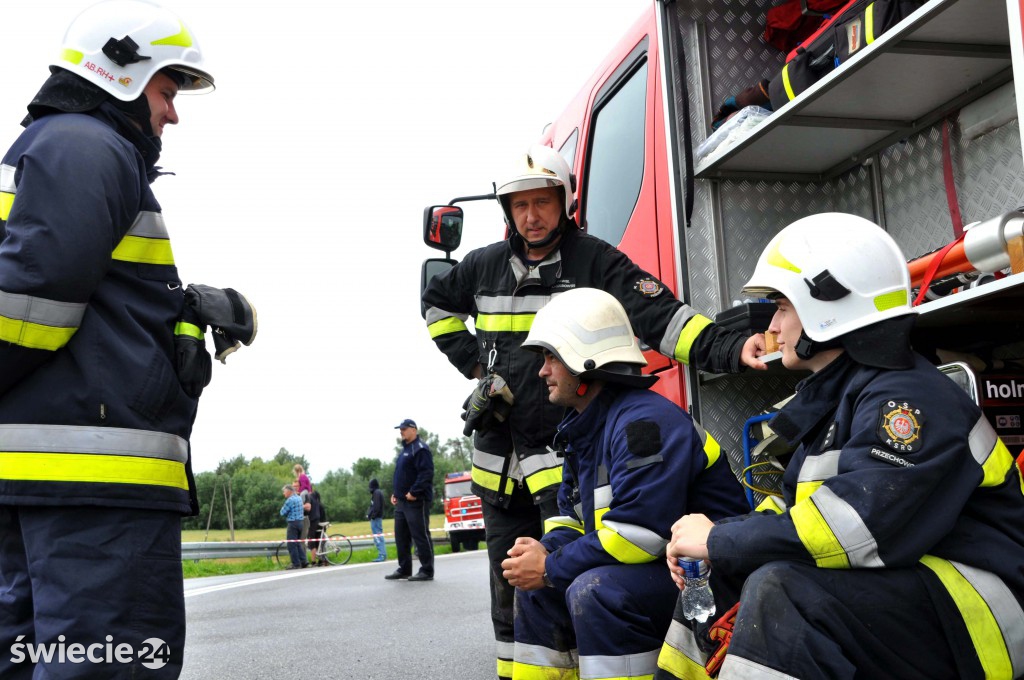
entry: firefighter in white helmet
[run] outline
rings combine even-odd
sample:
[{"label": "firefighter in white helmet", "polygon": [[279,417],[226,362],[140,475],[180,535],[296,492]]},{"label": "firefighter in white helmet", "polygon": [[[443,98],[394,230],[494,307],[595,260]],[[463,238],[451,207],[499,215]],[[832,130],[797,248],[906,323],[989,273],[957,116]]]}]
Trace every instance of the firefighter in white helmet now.
[{"label": "firefighter in white helmet", "polygon": [[[782,498],[768,498],[761,511],[720,523],[700,514],[686,514],[675,524],[667,558],[674,577],[682,583],[673,559],[684,556],[711,560],[711,585],[724,608],[740,596],[720,678],[1015,678],[1024,675],[1024,498],[1018,466],[979,408],[965,392],[909,346],[914,317],[906,259],[891,237],[871,222],[853,215],[826,213],[803,218],[782,230],[766,247],[744,292],[775,298],[778,308],[768,330],[778,335],[785,367],[813,372],[771,422],[772,429],[798,447],[784,474]],[[662,677],[696,677],[703,672],[700,648],[708,631],[691,631],[678,614],[661,654]],[[728,641],[728,617],[722,617],[712,638]]]},{"label": "firefighter in white helmet", "polygon": [[[482,497],[491,573],[492,617],[497,645],[497,676],[510,678],[513,643],[512,610],[514,589],[501,577],[501,564],[517,536],[541,537],[543,519],[556,513],[556,492],[561,480],[561,458],[549,449],[562,410],[548,401],[546,388],[537,375],[542,358],[520,348],[535,314],[557,294],[580,286],[607,290],[622,303],[635,329],[646,344],[669,357],[714,372],[736,372],[743,366],[765,367],[755,356],[759,339],[724,329],[679,300],[660,282],[611,245],[581,231],[577,224],[576,180],[563,156],[550,147],[536,144],[518,158],[507,178],[496,189],[507,224],[508,239],[473,251],[447,273],[432,280],[423,295],[429,332],[438,347],[464,376],[480,380],[465,406],[466,435],[475,434],[472,468],[474,493]],[[475,336],[464,323],[469,315],[475,318]]]},{"label": "firefighter in white helmet", "polygon": [[657,379],[640,371],[646,365],[623,306],[610,294],[597,289],[578,288],[555,297],[537,315],[523,347],[544,356],[540,373],[553,404],[569,411],[559,427],[556,442],[564,453],[563,480],[558,491],[559,515],[547,519],[543,538],[519,537],[502,566],[506,580],[518,588],[515,595],[515,645],[512,677],[642,678],[653,675],[664,634],[671,622],[676,588],[661,562],[673,522],[682,512],[697,511],[718,519],[747,510],[746,498],[717,442],[693,423],[686,411],[647,388]]},{"label": "firefighter in white helmet", "polygon": [[[86,9],[70,24],[48,78],[28,107],[24,130],[0,163],[0,394],[0,635],[0,678],[177,677],[182,667],[185,626],[181,564],[181,517],[197,511],[188,440],[202,389],[210,379],[211,361],[203,336],[208,325],[216,325],[219,358],[255,337],[256,317],[248,302],[234,291],[181,285],[160,206],[150,187],[166,126],[177,124],[176,94],[214,89],[196,37],[174,13],[142,0],[109,0]],[[88,649],[132,649],[134,654],[91,654],[81,663],[61,662],[64,654],[40,656],[26,652],[27,646],[59,643]]]}]

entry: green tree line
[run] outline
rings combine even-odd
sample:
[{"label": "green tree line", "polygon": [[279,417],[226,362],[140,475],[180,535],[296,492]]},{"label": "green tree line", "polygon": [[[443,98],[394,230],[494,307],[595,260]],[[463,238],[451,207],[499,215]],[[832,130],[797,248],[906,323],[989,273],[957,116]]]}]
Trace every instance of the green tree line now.
[{"label": "green tree line", "polygon": [[[297,463],[302,465],[322,499],[329,520],[339,522],[364,520],[370,499],[368,484],[371,478],[377,478],[386,498],[390,498],[395,459],[387,461],[371,458],[360,458],[350,468],[322,472],[312,468],[304,456],[291,453],[284,447],[272,458],[267,460],[257,457],[250,459],[241,454],[220,462],[215,471],[198,473],[195,478],[200,508],[198,516],[183,519],[183,529],[216,529],[229,529],[227,508],[230,501],[235,529],[260,529],[281,525],[279,510],[283,502],[281,487],[294,481],[293,466]],[[441,445],[437,436],[425,429],[419,429],[420,436],[434,454],[434,499],[431,513],[443,512],[443,482],[448,473],[470,470],[473,443],[466,437],[449,439]],[[385,517],[392,517],[393,507],[385,502]],[[402,448],[400,438],[395,445],[396,457]]]}]

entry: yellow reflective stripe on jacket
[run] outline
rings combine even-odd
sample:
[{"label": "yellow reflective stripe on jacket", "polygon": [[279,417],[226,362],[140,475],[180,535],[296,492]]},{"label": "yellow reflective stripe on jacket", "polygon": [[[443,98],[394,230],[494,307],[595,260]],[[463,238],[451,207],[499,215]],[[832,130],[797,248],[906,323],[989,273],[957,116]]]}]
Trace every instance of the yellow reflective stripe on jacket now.
[{"label": "yellow reflective stripe on jacket", "polygon": [[4,164],[0,164],[0,220],[7,221],[14,202],[16,187],[14,179],[16,169],[12,166]]},{"label": "yellow reflective stripe on jacket", "polygon": [[135,262],[147,264],[174,265],[174,260],[168,233],[162,216],[159,212],[147,211],[140,211],[134,223],[122,240],[113,251],[112,258],[119,261]]},{"label": "yellow reflective stripe on jacket", "polygon": [[54,351],[66,345],[78,328],[58,328],[46,326],[0,316],[0,340],[31,349],[37,349]]},{"label": "yellow reflective stripe on jacket", "polygon": [[605,551],[621,563],[628,564],[640,564],[650,562],[663,555],[667,540],[650,530],[640,526],[612,521],[605,521],[602,528],[597,529],[598,537]]},{"label": "yellow reflective stripe on jacket", "polygon": [[126,235],[114,250],[111,257],[115,260],[148,264],[169,265],[175,264],[169,240],[140,237]]},{"label": "yellow reflective stripe on jacket", "polygon": [[55,350],[64,346],[77,330],[84,316],[87,307],[87,303],[69,303],[21,294],[17,294],[0,291],[0,340],[32,349]]},{"label": "yellow reflective stripe on jacket", "polygon": [[712,323],[711,319],[699,314],[691,318],[681,331],[673,353],[673,356],[679,361],[685,364],[689,364],[690,360],[690,353],[693,346],[701,332]]},{"label": "yellow reflective stripe on jacket", "polygon": [[206,340],[203,332],[199,327],[194,324],[182,321],[178,321],[174,330],[175,335],[186,335],[201,340]]},{"label": "yellow reflective stripe on jacket", "polygon": [[28,481],[102,482],[124,484],[145,484],[188,489],[185,465],[188,459],[188,443],[182,438],[169,433],[122,428],[50,425],[0,424],[0,479]]},{"label": "yellow reflective stripe on jacket", "polygon": [[545,519],[543,528],[545,534],[557,528],[568,528],[583,534],[584,530],[583,524],[575,518],[568,516],[555,516]]},{"label": "yellow reflective stripe on jacket", "polygon": [[[1013,604],[1016,611],[1011,613],[1019,619],[1023,615],[1014,597],[1007,588],[1004,595],[998,598],[1002,603],[987,601],[965,574],[977,575],[984,574],[994,578],[991,574],[927,554],[921,559],[922,564],[934,572],[947,590],[960,612],[972,641],[986,678],[1016,678],[1023,668],[1014,668],[1008,648],[1008,641],[994,613],[1000,604]],[[1024,640],[1015,640],[1017,646],[1024,644]]]},{"label": "yellow reflective stripe on jacket", "polygon": [[[502,493],[500,486],[501,475],[493,473],[473,465],[471,472],[472,481],[484,488],[500,493]],[[513,480],[507,478],[504,493],[510,495],[513,491]]]},{"label": "yellow reflective stripe on jacket", "polygon": [[456,317],[449,317],[428,325],[428,331],[432,340],[442,335],[459,332],[468,331],[466,324],[460,319]]},{"label": "yellow reflective stripe on jacket", "polygon": [[807,498],[796,503],[789,512],[799,538],[810,555],[815,561],[818,567],[825,568],[850,568],[849,560],[839,541],[821,514],[811,498]]},{"label": "yellow reflective stripe on jacket", "polygon": [[705,469],[708,469],[717,462],[721,455],[721,445],[707,432],[703,444],[703,448],[708,460]]},{"label": "yellow reflective stripe on jacket", "polygon": [[[562,468],[560,464],[557,468],[551,468],[532,474],[526,476],[525,480],[530,492],[535,494],[549,487],[560,485],[563,477]],[[529,458],[523,460],[520,465],[524,465]]]},{"label": "yellow reflective stripe on jacket", "polygon": [[536,314],[530,314],[477,314],[475,321],[475,327],[479,330],[494,332],[529,332]]},{"label": "yellow reflective stripe on jacket", "polygon": [[993,487],[1001,485],[1017,462],[1000,439],[986,418],[983,414],[969,433],[968,442],[971,453],[976,462],[982,467],[983,477],[980,487]]},{"label": "yellow reflective stripe on jacket", "polygon": [[810,498],[793,506],[791,517],[799,537],[811,556],[823,568],[882,568],[886,565],[879,556],[877,541],[859,514],[847,501],[836,494],[831,488],[823,486]]},{"label": "yellow reflective stripe on jacket", "polygon": [[785,513],[786,505],[783,499],[779,497],[768,495],[756,506],[755,511],[760,512],[766,511],[778,514]]},{"label": "yellow reflective stripe on jacket", "polygon": [[678,621],[674,620],[671,624],[659,655],[657,665],[661,669],[681,680],[706,680],[707,676],[705,669],[705,655],[700,651],[694,635],[691,630]]},{"label": "yellow reflective stripe on jacket", "polygon": [[875,39],[874,30],[874,14],[873,16],[874,3],[872,3],[867,6],[865,13],[865,44],[868,45],[872,43]]},{"label": "yellow reflective stripe on jacket", "polygon": [[137,457],[99,454],[46,453],[2,451],[0,455],[0,479],[27,481],[53,481],[152,485],[188,489],[188,483],[184,464],[176,461]]}]

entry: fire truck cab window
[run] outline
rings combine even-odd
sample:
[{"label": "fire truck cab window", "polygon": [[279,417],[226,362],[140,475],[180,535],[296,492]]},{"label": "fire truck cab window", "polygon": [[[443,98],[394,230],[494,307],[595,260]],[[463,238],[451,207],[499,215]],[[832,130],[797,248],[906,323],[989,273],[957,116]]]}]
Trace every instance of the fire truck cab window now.
[{"label": "fire truck cab window", "polygon": [[573,168],[575,164],[575,158],[579,133],[578,127],[576,128],[559,149],[559,153],[566,161],[570,168]]},{"label": "fire truck cab window", "polygon": [[644,139],[646,112],[646,89],[648,68],[645,61],[611,97],[601,104],[593,116],[589,161],[584,198],[586,202],[583,214],[587,232],[613,245],[619,245],[639,196],[644,170]]},{"label": "fire truck cab window", "polygon": [[471,494],[471,481],[467,480],[462,482],[449,483],[444,486],[445,497],[448,498],[465,496]]}]

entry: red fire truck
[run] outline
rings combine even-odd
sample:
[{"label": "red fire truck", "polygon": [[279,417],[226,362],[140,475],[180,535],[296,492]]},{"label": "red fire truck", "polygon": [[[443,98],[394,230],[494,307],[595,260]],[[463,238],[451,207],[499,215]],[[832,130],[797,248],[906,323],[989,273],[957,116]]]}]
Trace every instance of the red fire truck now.
[{"label": "red fire truck", "polygon": [[[923,258],[954,240],[960,224],[980,222],[943,262],[932,295],[920,305],[914,345],[939,363],[957,362],[970,374],[963,384],[981,404],[977,386],[987,371],[1007,380],[1020,379],[1024,355],[1024,229],[1024,174],[1017,112],[1024,99],[1024,87],[1014,89],[1015,73],[1024,73],[1021,0],[929,0],[794,97],[704,155],[701,147],[710,136],[713,112],[728,98],[782,73],[787,54],[764,41],[766,12],[779,0],[753,0],[731,6],[711,0],[655,1],[617,43],[564,111],[545,130],[540,142],[560,151],[577,177],[577,218],[582,229],[613,244],[707,317],[739,319],[736,326],[752,332],[763,330],[769,320],[738,297],[764,246],[783,226],[810,214],[833,211],[857,214],[878,223],[896,238],[909,258]],[[737,471],[745,466],[742,435],[749,418],[793,392],[798,377],[779,368],[728,376],[708,375],[649,351],[649,371],[661,376],[655,389],[687,408],[721,443]],[[422,282],[453,264],[447,255],[458,247],[463,223],[459,201],[494,197],[478,194],[425,210],[424,241],[447,256],[424,262]],[[992,415],[993,426],[1008,442],[1024,435],[1020,415],[1010,408]]]},{"label": "red fire truck", "polygon": [[480,498],[471,492],[471,475],[469,471],[447,473],[444,486],[444,506],[445,522],[444,529],[449,539],[452,552],[458,552],[463,548],[470,550],[476,550],[480,541],[485,540],[484,531],[484,522]]}]

